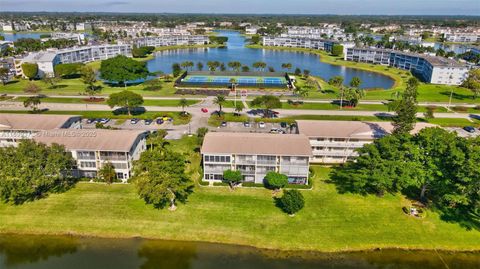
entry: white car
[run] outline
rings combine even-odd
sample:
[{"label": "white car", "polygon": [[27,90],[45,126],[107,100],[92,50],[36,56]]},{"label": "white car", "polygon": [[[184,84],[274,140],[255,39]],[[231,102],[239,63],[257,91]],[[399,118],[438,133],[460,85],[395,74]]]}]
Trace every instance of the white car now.
[{"label": "white car", "polygon": [[265,122],[259,122],[258,124],[259,128],[265,128],[266,127]]}]

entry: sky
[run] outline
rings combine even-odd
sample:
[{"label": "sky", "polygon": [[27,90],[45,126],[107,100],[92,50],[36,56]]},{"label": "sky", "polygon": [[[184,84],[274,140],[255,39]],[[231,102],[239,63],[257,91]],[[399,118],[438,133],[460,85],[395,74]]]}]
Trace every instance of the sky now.
[{"label": "sky", "polygon": [[480,0],[79,0],[0,0],[0,11],[38,11],[61,12],[66,11],[89,12],[138,12],[161,13],[214,13],[277,14],[330,14],[353,15],[480,15]]}]

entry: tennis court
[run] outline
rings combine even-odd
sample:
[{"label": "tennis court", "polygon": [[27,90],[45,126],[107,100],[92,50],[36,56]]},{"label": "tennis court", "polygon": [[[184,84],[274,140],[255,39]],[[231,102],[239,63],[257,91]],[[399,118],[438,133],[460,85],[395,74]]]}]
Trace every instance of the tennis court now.
[{"label": "tennis court", "polygon": [[235,82],[236,85],[242,87],[283,87],[287,86],[288,82],[285,77],[265,77],[261,76],[257,77],[249,76],[246,77],[242,76],[218,76],[196,75],[186,75],[179,83],[185,85],[195,85],[206,86],[210,85],[215,86],[223,86],[227,87],[231,86],[232,82]]}]

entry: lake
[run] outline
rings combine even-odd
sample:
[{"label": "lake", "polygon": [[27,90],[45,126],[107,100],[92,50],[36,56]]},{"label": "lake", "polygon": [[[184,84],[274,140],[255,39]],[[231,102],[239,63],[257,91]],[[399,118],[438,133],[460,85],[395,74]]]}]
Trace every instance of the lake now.
[{"label": "lake", "polygon": [[150,268],[181,269],[231,269],[242,268],[255,269],[274,268],[278,269],[289,268],[301,269],[314,268],[318,269],[325,268],[333,269],[340,268],[364,269],[369,268],[401,268],[410,269],[417,268],[427,269],[440,268],[461,269],[480,268],[480,253],[463,253],[419,251],[384,250],[365,252],[339,253],[292,252],[262,250],[248,247],[229,245],[202,243],[133,239],[111,239],[81,238],[60,236],[0,235],[0,268],[11,269],[52,269],[61,268],[78,269],[82,268],[101,269],[113,268],[117,269]]},{"label": "lake", "polygon": [[50,33],[46,33],[36,32],[35,33],[29,32],[22,33],[22,32],[17,33],[7,32],[0,32],[0,35],[4,36],[6,41],[15,41],[21,38],[29,38],[40,39],[40,35],[44,34],[48,34]]},{"label": "lake", "polygon": [[345,78],[345,83],[349,83],[352,78],[356,76],[362,80],[362,88],[382,88],[386,89],[390,88],[394,85],[394,81],[389,77],[378,73],[324,63],[319,60],[319,56],[310,53],[260,49],[253,49],[245,47],[246,38],[237,32],[231,31],[219,31],[218,36],[227,36],[229,39],[227,48],[214,48],[184,49],[161,51],[156,53],[155,58],[147,62],[148,67],[151,72],[160,71],[167,73],[171,73],[171,67],[173,63],[180,63],[186,61],[203,62],[206,70],[206,63],[209,61],[218,61],[226,63],[233,61],[239,61],[244,65],[248,65],[251,69],[254,62],[262,61],[273,67],[277,71],[282,71],[281,67],[282,63],[292,63],[292,71],[297,67],[310,70],[312,75],[318,76],[326,80],[334,76],[341,76]]}]

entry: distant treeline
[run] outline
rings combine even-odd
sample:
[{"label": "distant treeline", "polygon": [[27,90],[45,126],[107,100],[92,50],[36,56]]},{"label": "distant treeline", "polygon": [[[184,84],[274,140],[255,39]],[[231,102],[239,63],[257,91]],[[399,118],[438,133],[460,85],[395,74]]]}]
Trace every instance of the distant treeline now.
[{"label": "distant treeline", "polygon": [[394,23],[403,24],[416,24],[446,26],[455,27],[480,26],[480,16],[446,16],[436,15],[432,16],[422,15],[410,16],[412,15],[396,15],[392,16],[382,15],[316,15],[295,15],[247,14],[184,14],[162,13],[91,13],[93,12],[79,13],[21,12],[0,12],[0,17],[9,20],[39,20],[39,18],[52,19],[64,18],[72,22],[94,21],[98,20],[119,22],[126,21],[149,21],[159,26],[169,27],[184,23],[201,21],[207,23],[207,26],[214,26],[223,21],[228,21],[237,24],[246,22],[258,25],[266,25],[276,23],[282,23],[288,25],[315,25],[321,23],[331,23],[354,24],[368,23],[376,25],[385,25]]}]

